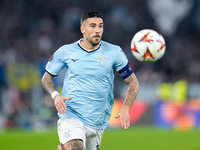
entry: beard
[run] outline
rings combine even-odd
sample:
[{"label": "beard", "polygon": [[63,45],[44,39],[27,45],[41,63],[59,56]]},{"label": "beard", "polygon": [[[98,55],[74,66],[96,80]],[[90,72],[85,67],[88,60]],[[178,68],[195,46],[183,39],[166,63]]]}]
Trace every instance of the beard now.
[{"label": "beard", "polygon": [[89,43],[94,47],[98,45],[99,44],[101,40],[101,36],[99,35],[95,35],[97,36],[93,36],[92,38],[86,38]]}]

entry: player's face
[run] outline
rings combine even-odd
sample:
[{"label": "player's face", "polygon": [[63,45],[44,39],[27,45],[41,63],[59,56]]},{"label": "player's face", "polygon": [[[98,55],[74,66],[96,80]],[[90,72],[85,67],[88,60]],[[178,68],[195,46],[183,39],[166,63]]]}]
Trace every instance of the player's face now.
[{"label": "player's face", "polygon": [[93,47],[97,46],[100,42],[102,37],[103,31],[103,22],[102,18],[89,18],[86,20],[85,21],[81,27],[81,31],[83,35],[84,40],[88,40],[86,41],[91,44]]}]

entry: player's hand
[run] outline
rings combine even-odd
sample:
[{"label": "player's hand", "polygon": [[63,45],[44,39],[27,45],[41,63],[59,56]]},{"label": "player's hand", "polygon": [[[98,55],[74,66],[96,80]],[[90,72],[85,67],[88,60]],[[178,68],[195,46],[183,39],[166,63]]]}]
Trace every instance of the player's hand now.
[{"label": "player's hand", "polygon": [[73,99],[71,98],[73,97],[68,98],[70,97],[65,97],[61,95],[56,95],[54,99],[54,104],[57,110],[60,114],[62,114],[66,113],[66,110],[67,108],[64,102],[64,101],[69,100]]},{"label": "player's hand", "polygon": [[118,118],[120,118],[121,122],[121,127],[125,129],[129,129],[128,128],[130,125],[130,117],[128,111],[130,109],[122,108],[121,108],[117,115],[115,116],[116,120]]}]

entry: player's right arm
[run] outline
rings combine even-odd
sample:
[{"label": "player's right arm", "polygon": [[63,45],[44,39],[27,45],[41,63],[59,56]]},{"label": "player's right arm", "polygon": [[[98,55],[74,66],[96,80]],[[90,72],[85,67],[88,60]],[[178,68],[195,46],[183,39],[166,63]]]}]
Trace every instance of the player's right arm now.
[{"label": "player's right arm", "polygon": [[54,100],[54,104],[57,110],[60,114],[62,114],[66,113],[66,109],[67,109],[65,104],[64,102],[65,100],[69,100],[73,98],[70,97],[70,98],[62,96],[63,95],[57,94],[56,95],[52,97],[52,93],[57,90],[55,88],[55,87],[53,83],[53,78],[55,77],[50,74],[46,72],[45,72],[42,78],[41,82],[44,88],[49,95],[51,95],[52,99]]}]

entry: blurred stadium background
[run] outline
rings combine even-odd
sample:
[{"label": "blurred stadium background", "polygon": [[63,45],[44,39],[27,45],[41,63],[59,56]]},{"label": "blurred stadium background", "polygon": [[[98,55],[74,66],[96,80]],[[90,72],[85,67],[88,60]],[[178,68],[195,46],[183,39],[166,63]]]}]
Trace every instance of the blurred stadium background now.
[{"label": "blurred stadium background", "polygon": [[[88,10],[96,10],[100,12],[104,15],[105,30],[104,31],[103,40],[120,45],[126,54],[135,73],[140,83],[140,91],[136,101],[130,111],[132,127],[139,126],[148,126],[157,128],[185,130],[192,129],[199,129],[200,125],[200,18],[200,0],[108,0],[104,1],[98,0],[37,0],[1,0],[0,3],[0,134],[7,129],[15,128],[31,130],[38,130],[50,128],[55,129],[56,125],[57,117],[53,102],[43,89],[40,83],[41,76],[43,75],[46,62],[57,49],[62,45],[76,41],[82,37],[79,29],[80,25],[80,18],[83,13]],[[137,61],[133,56],[130,49],[130,43],[134,34],[140,30],[145,28],[154,29],[161,33],[164,37],[166,41],[166,52],[163,58],[157,62],[148,64]],[[116,74],[114,91],[116,99],[112,117],[111,117],[108,129],[115,128],[120,126],[119,120],[114,120],[114,116],[121,106],[125,96],[126,86],[119,75]],[[64,70],[54,81],[57,89],[61,92],[62,82],[64,75]]]}]

